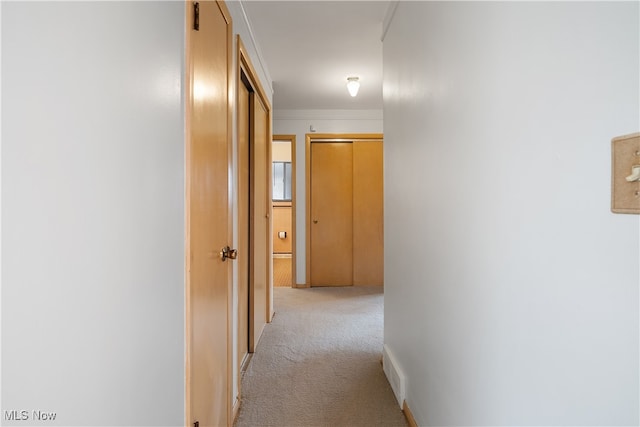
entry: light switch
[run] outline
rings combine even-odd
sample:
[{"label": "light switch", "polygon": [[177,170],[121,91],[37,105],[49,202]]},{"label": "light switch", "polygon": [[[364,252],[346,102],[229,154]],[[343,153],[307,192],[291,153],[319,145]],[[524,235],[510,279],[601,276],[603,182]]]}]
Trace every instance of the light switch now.
[{"label": "light switch", "polygon": [[640,133],[612,138],[612,187],[611,210],[615,213],[640,214]]}]

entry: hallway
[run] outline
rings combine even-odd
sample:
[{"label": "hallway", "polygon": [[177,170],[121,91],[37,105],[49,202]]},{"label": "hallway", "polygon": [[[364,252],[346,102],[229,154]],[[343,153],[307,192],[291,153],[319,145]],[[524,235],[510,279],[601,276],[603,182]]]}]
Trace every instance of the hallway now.
[{"label": "hallway", "polygon": [[383,293],[380,287],[301,288],[274,288],[275,319],[265,329],[257,350],[242,377],[242,401],[235,427],[276,426],[407,426],[405,418],[384,375],[381,364],[381,354],[383,342]]}]

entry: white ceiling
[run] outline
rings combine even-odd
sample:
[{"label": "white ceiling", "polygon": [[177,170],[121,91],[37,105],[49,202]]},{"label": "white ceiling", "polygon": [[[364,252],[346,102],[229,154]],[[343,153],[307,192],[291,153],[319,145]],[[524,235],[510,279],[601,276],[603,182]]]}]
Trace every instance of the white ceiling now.
[{"label": "white ceiling", "polygon": [[[277,110],[290,109],[382,109],[382,24],[390,1],[328,1],[324,0],[306,1],[276,1],[260,0],[248,1],[242,0],[242,4],[273,81],[273,108]],[[347,92],[346,85],[348,76],[359,76],[361,85],[359,95],[353,99]]]}]

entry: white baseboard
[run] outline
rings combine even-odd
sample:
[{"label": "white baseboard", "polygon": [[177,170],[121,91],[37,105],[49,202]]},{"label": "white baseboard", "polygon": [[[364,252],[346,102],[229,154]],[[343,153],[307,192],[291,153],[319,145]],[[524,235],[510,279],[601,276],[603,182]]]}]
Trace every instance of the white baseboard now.
[{"label": "white baseboard", "polygon": [[405,377],[396,360],[386,344],[383,347],[383,370],[391,386],[400,407],[401,409],[405,400],[405,383],[406,385]]}]

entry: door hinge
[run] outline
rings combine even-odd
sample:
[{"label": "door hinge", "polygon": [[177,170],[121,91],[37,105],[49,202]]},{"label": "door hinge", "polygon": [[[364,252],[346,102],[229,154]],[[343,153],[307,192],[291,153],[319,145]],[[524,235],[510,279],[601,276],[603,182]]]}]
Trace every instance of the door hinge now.
[{"label": "door hinge", "polygon": [[199,2],[195,2],[193,3],[194,9],[194,17],[193,28],[195,31],[199,31]]}]

